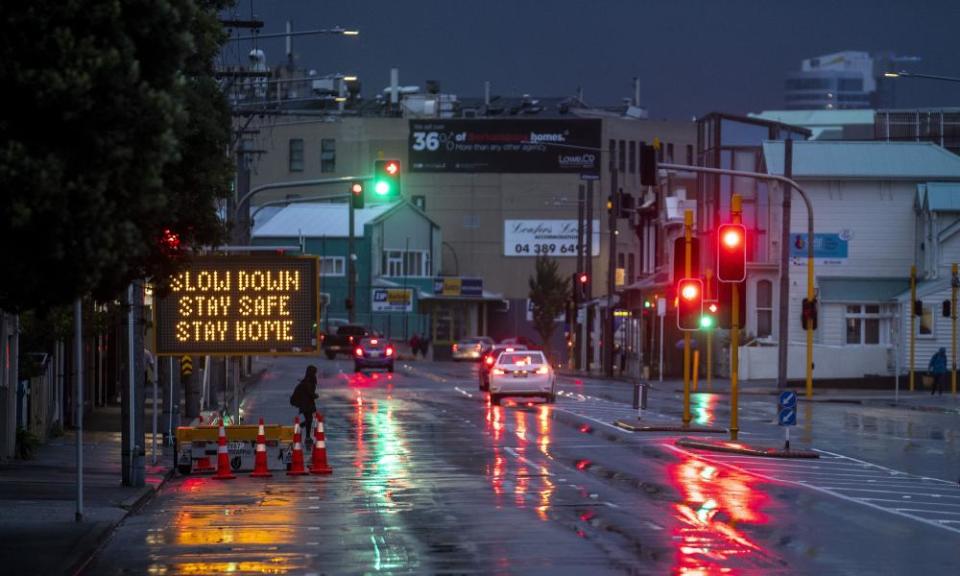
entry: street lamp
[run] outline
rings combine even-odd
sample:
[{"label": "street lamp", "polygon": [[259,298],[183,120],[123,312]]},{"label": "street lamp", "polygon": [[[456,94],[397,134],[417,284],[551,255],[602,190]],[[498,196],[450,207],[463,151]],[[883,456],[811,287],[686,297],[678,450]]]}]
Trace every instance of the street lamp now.
[{"label": "street lamp", "polygon": [[928,79],[952,82],[960,82],[960,77],[956,77],[936,75],[923,74],[904,71],[889,71],[882,74],[886,78],[917,78]]}]

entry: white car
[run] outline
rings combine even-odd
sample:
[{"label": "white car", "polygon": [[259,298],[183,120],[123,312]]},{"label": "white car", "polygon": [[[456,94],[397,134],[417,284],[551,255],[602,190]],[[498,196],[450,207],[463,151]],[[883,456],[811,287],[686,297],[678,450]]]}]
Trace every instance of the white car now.
[{"label": "white car", "polygon": [[498,405],[503,397],[542,397],[546,402],[553,403],[556,398],[556,376],[542,351],[521,351],[503,352],[497,359],[490,372],[489,385],[491,401],[494,405]]}]

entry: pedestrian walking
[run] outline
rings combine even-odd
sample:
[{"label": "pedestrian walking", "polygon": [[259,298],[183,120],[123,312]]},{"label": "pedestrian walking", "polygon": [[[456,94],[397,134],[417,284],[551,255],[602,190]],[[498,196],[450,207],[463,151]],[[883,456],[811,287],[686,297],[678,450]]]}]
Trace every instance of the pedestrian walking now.
[{"label": "pedestrian walking", "polygon": [[318,397],[316,390],[318,381],[317,376],[317,368],[313,365],[309,365],[302,380],[296,386],[290,398],[290,404],[298,409],[303,418],[304,423],[302,427],[307,442],[312,439],[311,433],[311,429],[316,409],[315,401]]},{"label": "pedestrian walking", "polygon": [[414,335],[410,338],[409,343],[413,357],[416,358],[418,352],[420,348],[420,338],[418,333],[414,333]]},{"label": "pedestrian walking", "polygon": [[928,365],[928,371],[933,375],[933,383],[931,389],[931,395],[937,393],[941,396],[945,385],[945,381],[947,370],[947,359],[945,347],[941,347],[931,358]]}]

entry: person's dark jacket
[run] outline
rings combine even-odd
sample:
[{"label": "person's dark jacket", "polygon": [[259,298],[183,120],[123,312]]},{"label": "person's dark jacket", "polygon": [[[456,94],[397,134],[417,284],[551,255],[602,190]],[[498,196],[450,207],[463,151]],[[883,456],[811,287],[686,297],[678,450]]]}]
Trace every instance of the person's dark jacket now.
[{"label": "person's dark jacket", "polygon": [[298,383],[293,393],[293,403],[303,414],[308,415],[316,411],[315,401],[318,397],[315,391],[316,382],[306,378]]}]

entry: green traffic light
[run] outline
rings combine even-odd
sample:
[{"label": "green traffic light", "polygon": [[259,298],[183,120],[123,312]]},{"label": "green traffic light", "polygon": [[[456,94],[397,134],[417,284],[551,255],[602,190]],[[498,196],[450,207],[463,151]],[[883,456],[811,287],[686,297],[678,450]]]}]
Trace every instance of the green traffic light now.
[{"label": "green traffic light", "polygon": [[377,181],[375,184],[375,190],[376,194],[383,196],[390,193],[390,186],[388,182],[382,181]]},{"label": "green traffic light", "polygon": [[714,321],[713,317],[704,315],[705,316],[701,316],[700,323],[700,327],[703,329],[711,329],[714,325]]}]

